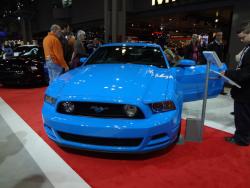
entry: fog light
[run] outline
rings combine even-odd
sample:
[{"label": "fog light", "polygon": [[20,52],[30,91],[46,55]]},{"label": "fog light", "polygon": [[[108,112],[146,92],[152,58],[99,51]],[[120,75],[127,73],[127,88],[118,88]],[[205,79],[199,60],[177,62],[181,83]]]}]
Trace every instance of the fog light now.
[{"label": "fog light", "polygon": [[138,110],[136,106],[130,105],[125,105],[124,108],[124,110],[128,117],[134,117],[136,114]]},{"label": "fog light", "polygon": [[75,106],[74,103],[70,102],[63,102],[62,104],[63,110],[67,113],[71,113],[75,110]]}]

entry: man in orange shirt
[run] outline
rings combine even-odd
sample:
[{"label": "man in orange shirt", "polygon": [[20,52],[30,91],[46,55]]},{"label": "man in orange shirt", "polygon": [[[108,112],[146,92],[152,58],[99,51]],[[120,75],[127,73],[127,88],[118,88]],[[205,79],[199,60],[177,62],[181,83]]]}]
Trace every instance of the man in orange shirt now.
[{"label": "man in orange shirt", "polygon": [[64,58],[63,50],[60,40],[59,42],[59,38],[61,34],[61,29],[59,25],[54,24],[54,25],[51,26],[50,31],[47,36],[43,39],[43,45],[46,63],[47,64],[50,81],[50,85],[52,82],[52,81],[63,73],[63,70],[67,71],[70,69],[69,68]]}]

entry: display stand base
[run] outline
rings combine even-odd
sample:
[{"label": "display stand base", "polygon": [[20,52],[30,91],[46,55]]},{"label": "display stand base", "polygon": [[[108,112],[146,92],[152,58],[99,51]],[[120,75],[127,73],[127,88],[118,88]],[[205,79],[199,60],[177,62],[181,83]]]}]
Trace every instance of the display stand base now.
[{"label": "display stand base", "polygon": [[202,134],[201,125],[202,123],[200,119],[188,118],[186,120],[186,126],[185,141],[196,142],[201,142],[202,140]]},{"label": "display stand base", "polygon": [[179,145],[183,145],[185,142],[184,136],[182,135],[180,135],[177,143]]}]

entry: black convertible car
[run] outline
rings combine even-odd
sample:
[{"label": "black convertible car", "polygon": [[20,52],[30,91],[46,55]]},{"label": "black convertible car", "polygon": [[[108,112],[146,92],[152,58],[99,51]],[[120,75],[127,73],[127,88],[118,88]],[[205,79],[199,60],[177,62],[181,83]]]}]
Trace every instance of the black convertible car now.
[{"label": "black convertible car", "polygon": [[43,49],[37,46],[33,45],[24,45],[18,47],[14,49],[13,57],[12,57],[8,59],[4,59],[0,60],[0,83],[4,85],[28,85],[47,84],[49,80],[48,76],[48,72],[46,66],[43,54]]}]

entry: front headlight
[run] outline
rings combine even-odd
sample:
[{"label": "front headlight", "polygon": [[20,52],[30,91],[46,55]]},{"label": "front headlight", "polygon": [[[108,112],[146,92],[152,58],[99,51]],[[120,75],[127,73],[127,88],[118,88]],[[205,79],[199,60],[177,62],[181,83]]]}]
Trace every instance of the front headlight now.
[{"label": "front headlight", "polygon": [[136,114],[138,110],[136,106],[130,105],[124,105],[124,110],[128,117],[134,117]]},{"label": "front headlight", "polygon": [[45,95],[44,100],[46,102],[52,105],[55,105],[56,103],[56,101],[57,99],[48,95]]},{"label": "front headlight", "polygon": [[174,101],[164,101],[162,102],[152,103],[151,106],[152,111],[155,113],[167,112],[168,111],[175,110],[176,108],[174,103],[172,102]]}]

